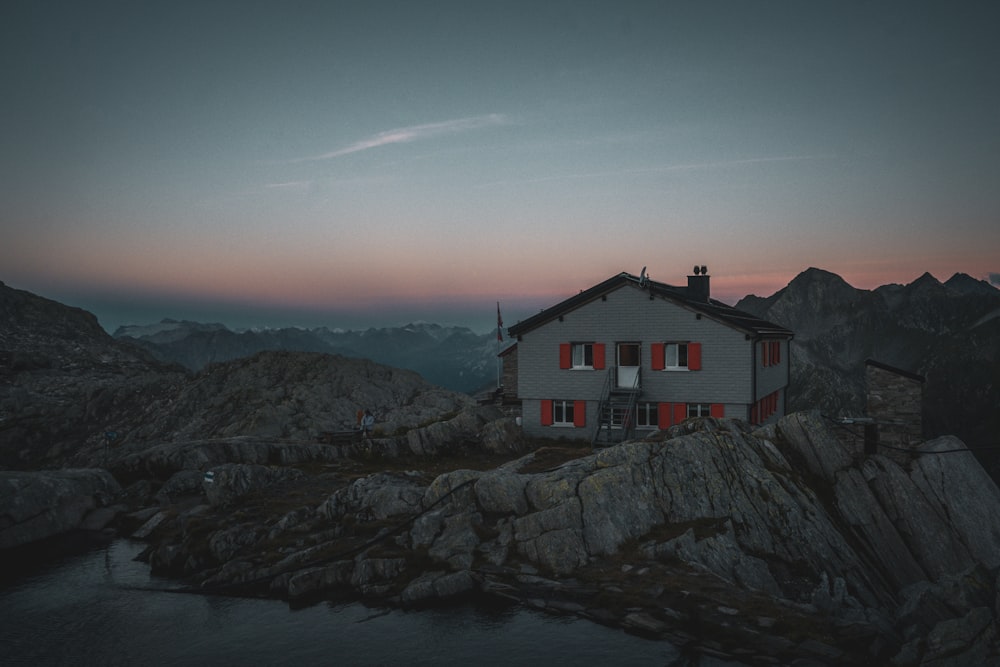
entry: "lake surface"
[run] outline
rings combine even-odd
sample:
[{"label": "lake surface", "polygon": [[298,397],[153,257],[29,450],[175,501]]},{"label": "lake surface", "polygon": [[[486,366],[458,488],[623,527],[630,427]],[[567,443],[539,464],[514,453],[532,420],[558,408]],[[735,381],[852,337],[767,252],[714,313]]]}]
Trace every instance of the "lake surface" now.
[{"label": "lake surface", "polygon": [[[677,650],[667,643],[650,641],[580,619],[545,615],[520,606],[461,605],[455,608],[412,611],[373,608],[363,605],[322,603],[295,610],[282,601],[179,594],[140,588],[173,588],[177,583],[150,577],[147,565],[133,560],[144,545],[120,539],[103,542],[61,541],[5,555],[0,590],[0,663],[19,665],[421,665],[667,665],[678,658]],[[699,665],[725,664],[703,657]]]}]

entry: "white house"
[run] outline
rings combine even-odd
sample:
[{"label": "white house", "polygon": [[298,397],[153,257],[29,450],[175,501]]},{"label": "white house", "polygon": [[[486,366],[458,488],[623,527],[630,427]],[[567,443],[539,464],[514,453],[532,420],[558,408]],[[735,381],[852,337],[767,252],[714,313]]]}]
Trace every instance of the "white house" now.
[{"label": "white house", "polygon": [[522,403],[522,424],[528,435],[589,440],[593,442],[617,442],[642,432],[664,428],[694,416],[737,417],[759,425],[784,414],[785,394],[789,380],[788,346],[794,332],[710,298],[710,279],[705,268],[697,266],[686,287],[676,287],[631,274],[621,273],[508,328],[509,335],[517,340],[515,349],[504,351],[505,365],[516,368],[516,392]]}]

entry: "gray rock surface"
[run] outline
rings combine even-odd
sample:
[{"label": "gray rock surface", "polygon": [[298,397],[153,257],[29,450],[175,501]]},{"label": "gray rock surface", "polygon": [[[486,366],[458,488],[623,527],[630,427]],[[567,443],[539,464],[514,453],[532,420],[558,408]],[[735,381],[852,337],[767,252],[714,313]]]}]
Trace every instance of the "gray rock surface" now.
[{"label": "gray rock surface", "polygon": [[105,526],[118,510],[110,506],[122,490],[108,471],[93,469],[65,469],[67,470],[30,472],[0,471],[0,549],[22,545],[76,529],[95,529]]}]

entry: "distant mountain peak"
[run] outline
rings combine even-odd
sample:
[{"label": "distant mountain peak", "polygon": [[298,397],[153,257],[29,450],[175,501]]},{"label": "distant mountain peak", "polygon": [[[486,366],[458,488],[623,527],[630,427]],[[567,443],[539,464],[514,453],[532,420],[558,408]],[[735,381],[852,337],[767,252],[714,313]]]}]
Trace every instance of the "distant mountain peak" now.
[{"label": "distant mountain peak", "polygon": [[925,272],[910,284],[916,285],[919,284],[926,284],[941,285],[942,283],[934,276],[929,272]]},{"label": "distant mountain peak", "polygon": [[845,288],[854,289],[842,277],[835,273],[814,267],[810,267],[799,274],[789,283],[788,288],[800,289],[809,285],[818,284],[839,289]]},{"label": "distant mountain peak", "polygon": [[945,282],[945,286],[951,290],[960,294],[967,295],[974,295],[995,296],[999,290],[988,282],[983,280],[978,280],[964,273],[956,273]]}]

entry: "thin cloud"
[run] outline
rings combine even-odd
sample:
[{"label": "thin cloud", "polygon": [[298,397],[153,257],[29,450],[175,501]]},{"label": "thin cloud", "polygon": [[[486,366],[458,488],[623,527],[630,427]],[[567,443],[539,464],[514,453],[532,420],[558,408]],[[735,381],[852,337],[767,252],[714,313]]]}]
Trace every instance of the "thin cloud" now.
[{"label": "thin cloud", "polygon": [[301,189],[310,187],[314,182],[310,180],[303,181],[294,181],[269,183],[264,186],[269,189]]},{"label": "thin cloud", "polygon": [[833,159],[836,155],[796,155],[794,156],[780,156],[751,158],[651,167],[565,174],[513,181],[497,181],[484,184],[478,187],[485,187],[518,183],[536,183],[563,180],[583,179],[628,174],[659,173],[666,172],[712,169],[763,163],[793,161],[807,161]]},{"label": "thin cloud", "polygon": [[318,155],[291,160],[291,162],[301,162],[326,160],[392,144],[406,143],[443,135],[454,134],[487,127],[507,124],[509,120],[502,114],[488,114],[488,115],[465,118],[393,129],[382,132],[339,149]]}]

